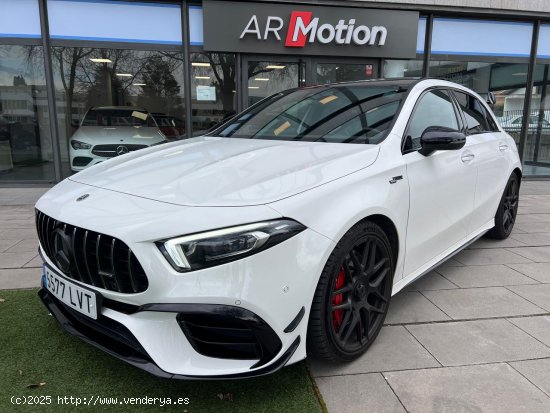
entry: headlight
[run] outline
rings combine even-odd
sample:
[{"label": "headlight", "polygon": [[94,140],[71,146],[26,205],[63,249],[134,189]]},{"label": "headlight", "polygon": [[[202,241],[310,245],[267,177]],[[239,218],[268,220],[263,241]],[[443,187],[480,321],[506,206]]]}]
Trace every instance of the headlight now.
[{"label": "headlight", "polygon": [[72,148],[76,150],[83,149],[90,149],[91,147],[91,145],[86,143],[75,140],[71,140],[71,144]]},{"label": "headlight", "polygon": [[243,258],[276,245],[304,230],[305,226],[291,219],[281,219],[238,226],[189,235],[157,242],[158,246],[173,267],[180,272],[191,271],[218,265]]}]

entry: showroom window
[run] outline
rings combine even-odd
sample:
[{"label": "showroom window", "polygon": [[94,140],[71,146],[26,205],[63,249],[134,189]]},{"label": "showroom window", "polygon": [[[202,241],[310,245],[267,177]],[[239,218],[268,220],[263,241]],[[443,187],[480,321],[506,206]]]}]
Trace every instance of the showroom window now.
[{"label": "showroom window", "polygon": [[48,115],[47,94],[45,83],[43,51],[42,47],[31,45],[0,45],[0,181],[23,180],[31,181],[40,180],[53,181],[54,177],[53,157]]},{"label": "showroom window", "polygon": [[[116,151],[133,151],[164,141],[180,140],[186,132],[185,115],[184,66],[186,62],[182,50],[181,7],[177,4],[147,2],[55,0],[48,0],[48,13],[52,46],[51,55],[57,111],[62,169],[64,176],[116,155]],[[81,125],[81,121],[90,108],[103,108],[95,112],[96,118]],[[112,125],[104,125],[105,119],[110,119]]]},{"label": "showroom window", "polygon": [[3,2],[0,18],[0,182],[19,181],[53,181],[55,178],[51,135],[50,130],[43,48],[42,47],[38,0],[20,0],[16,2]]},{"label": "showroom window", "polygon": [[525,164],[524,169],[524,173],[531,175],[550,175],[550,62],[550,25],[544,23],[540,28],[538,41],[537,60],[538,63],[535,68],[534,85],[529,116],[529,124],[525,147],[524,160]]},{"label": "showroom window", "polygon": [[377,78],[379,75],[378,70],[378,65],[376,61],[362,62],[354,63],[341,59],[341,61],[334,63],[326,62],[320,62],[316,64],[316,75],[315,84],[321,84],[366,80]]},{"label": "showroom window", "polygon": [[500,124],[515,139],[517,146],[520,143],[527,84],[527,79],[533,27],[533,23],[464,19],[442,18],[433,18],[433,25],[431,47],[431,59],[429,63],[429,76],[446,79],[469,87],[486,99],[490,91],[494,94],[496,101],[492,108]]},{"label": "showroom window", "polygon": [[534,88],[532,96],[528,130],[526,140],[524,158],[526,171],[531,175],[550,175],[550,92],[549,88],[550,84],[550,62],[545,62],[536,66]]},{"label": "showroom window", "polygon": [[382,72],[382,77],[387,79],[391,78],[416,77],[422,77],[423,73],[423,60],[421,59],[402,60],[390,59],[386,59],[383,61]]},{"label": "showroom window", "polygon": [[192,53],[190,58],[191,70],[191,93],[192,115],[192,129],[195,136],[207,131],[224,120],[229,118],[236,113],[237,104],[236,67],[234,54],[199,52]]},{"label": "showroom window", "polygon": [[[65,175],[76,169],[71,163],[75,161],[75,154],[71,155],[70,139],[82,126],[88,129],[89,125],[80,126],[80,122],[89,109],[95,107],[107,107],[118,108],[133,107],[140,111],[148,113],[154,118],[159,130],[170,140],[181,139],[185,131],[184,117],[185,107],[183,84],[183,69],[184,59],[181,53],[164,51],[112,49],[77,47],[52,47],[52,61],[56,94],[62,161]],[[90,140],[84,144],[114,144],[120,142],[105,138],[107,132],[86,130]],[[80,158],[78,167],[89,165],[92,157],[83,151],[78,157],[88,157],[88,164]],[[126,134],[126,130],[117,130],[119,134]],[[132,122],[128,122],[128,127],[136,127]],[[136,144],[132,140],[124,143]],[[118,129],[125,127],[119,124]]]},{"label": "showroom window", "polygon": [[416,53],[417,54],[416,59],[384,59],[382,63],[382,77],[384,78],[423,77],[423,57],[424,53],[427,23],[427,16],[420,16],[419,20],[417,36]]}]

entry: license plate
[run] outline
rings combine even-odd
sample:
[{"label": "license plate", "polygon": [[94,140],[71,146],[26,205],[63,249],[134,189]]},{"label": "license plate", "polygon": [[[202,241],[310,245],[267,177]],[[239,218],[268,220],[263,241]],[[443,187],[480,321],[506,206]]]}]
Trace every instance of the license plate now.
[{"label": "license plate", "polygon": [[49,267],[45,266],[44,271],[44,285],[50,293],[51,293],[62,302],[69,307],[93,319],[97,319],[97,300],[96,293],[90,290],[83,288],[52,271]]}]

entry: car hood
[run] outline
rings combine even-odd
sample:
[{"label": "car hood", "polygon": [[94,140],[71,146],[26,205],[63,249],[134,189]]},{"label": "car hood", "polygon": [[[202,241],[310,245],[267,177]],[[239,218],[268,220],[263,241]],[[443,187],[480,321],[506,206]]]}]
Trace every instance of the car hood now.
[{"label": "car hood", "polygon": [[74,175],[70,179],[80,183],[154,200],[188,206],[241,206],[267,204],[308,190],[369,166],[375,161],[379,151],[379,146],[335,143],[285,141],[208,137],[198,137],[187,140],[161,145],[124,155],[94,166]]},{"label": "car hood", "polygon": [[85,142],[93,145],[98,144],[117,144],[123,142],[127,144],[139,144],[150,145],[165,140],[164,136],[158,128],[154,127],[134,127],[130,126],[116,127],[88,126],[81,126],[75,133],[71,139]]}]

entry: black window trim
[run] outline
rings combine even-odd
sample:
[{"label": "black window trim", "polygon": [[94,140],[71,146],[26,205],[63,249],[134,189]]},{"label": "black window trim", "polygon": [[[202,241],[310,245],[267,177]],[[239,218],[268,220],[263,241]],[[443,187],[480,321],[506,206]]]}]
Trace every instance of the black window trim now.
[{"label": "black window trim", "polygon": [[[489,133],[500,132],[498,128],[498,122],[494,119],[492,111],[489,107],[488,109],[482,100],[470,93],[464,90],[457,88],[452,87],[448,89],[450,90],[463,119],[464,127],[463,132],[468,136],[473,135],[477,135]],[[493,123],[497,126],[497,130],[488,130],[480,132],[474,133],[470,132],[467,126],[467,120],[458,100],[456,96],[455,92],[458,92],[470,97],[478,101],[484,109],[486,113],[483,117],[490,116],[493,121]],[[487,122],[490,127],[490,123],[487,119]]]},{"label": "black window trim", "polygon": [[401,152],[403,156],[410,153],[418,152],[419,149],[413,149],[405,151],[404,147],[409,130],[411,121],[415,114],[418,107],[419,103],[424,96],[428,93],[432,92],[436,90],[441,90],[447,92],[451,101],[455,114],[459,128],[458,131],[464,131],[465,125],[461,111],[457,112],[459,109],[454,96],[450,91],[451,88],[447,86],[434,86],[428,88],[423,91],[416,101],[412,111],[410,115],[402,137],[401,148]]}]

